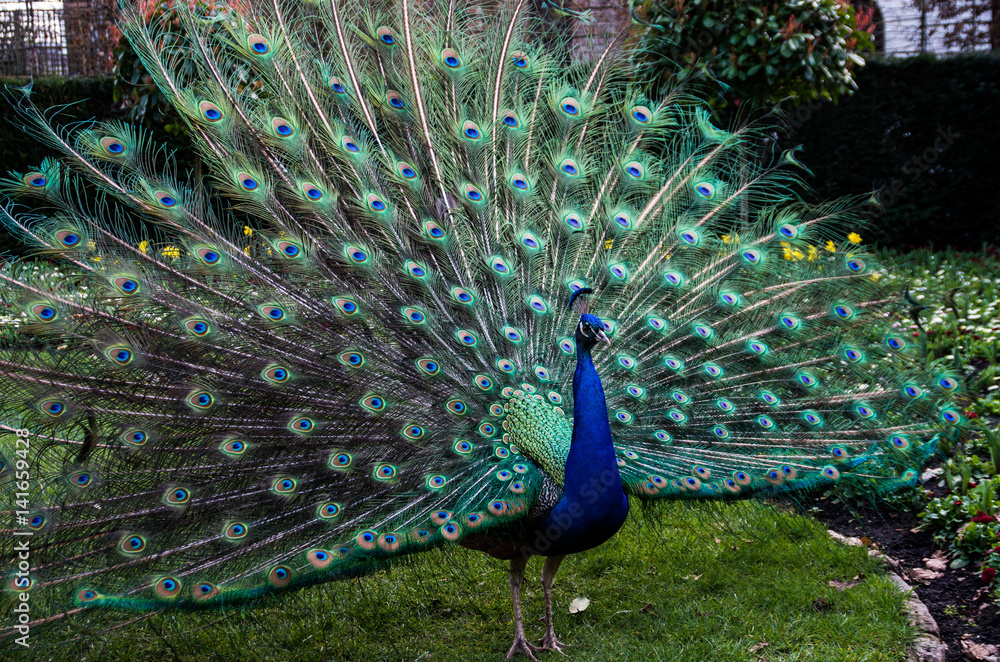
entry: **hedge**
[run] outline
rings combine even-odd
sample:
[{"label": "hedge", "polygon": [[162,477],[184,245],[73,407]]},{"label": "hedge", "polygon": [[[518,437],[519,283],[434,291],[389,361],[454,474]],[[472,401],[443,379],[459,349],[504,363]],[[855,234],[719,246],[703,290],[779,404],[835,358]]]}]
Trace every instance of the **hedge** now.
[{"label": "hedge", "polygon": [[943,58],[924,56],[905,59],[873,58],[858,73],[858,91],[838,104],[817,102],[788,109],[788,133],[782,140],[785,147],[803,145],[796,157],[812,171],[809,181],[820,200],[877,190],[881,209],[871,204],[865,209],[880,244],[903,250],[922,246],[951,247],[962,250],[979,249],[983,243],[1000,244],[1000,56],[983,54]]}]

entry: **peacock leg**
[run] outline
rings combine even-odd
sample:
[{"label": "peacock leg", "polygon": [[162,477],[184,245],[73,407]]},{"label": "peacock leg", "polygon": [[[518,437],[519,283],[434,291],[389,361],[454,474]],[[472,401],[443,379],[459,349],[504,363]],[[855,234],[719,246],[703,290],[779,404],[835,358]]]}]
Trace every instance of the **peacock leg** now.
[{"label": "peacock leg", "polygon": [[524,572],[528,559],[526,555],[511,560],[509,573],[514,612],[515,627],[514,642],[507,655],[508,660],[517,653],[525,654],[532,660],[537,661],[534,652],[536,648],[527,641],[524,633],[521,608],[520,590],[524,577]]},{"label": "peacock leg", "polygon": [[553,650],[565,654],[563,650],[568,645],[558,641],[554,632],[552,602],[552,590],[556,573],[565,555],[547,557],[542,570],[542,582],[545,598],[545,610],[546,634],[539,642],[540,650]]}]

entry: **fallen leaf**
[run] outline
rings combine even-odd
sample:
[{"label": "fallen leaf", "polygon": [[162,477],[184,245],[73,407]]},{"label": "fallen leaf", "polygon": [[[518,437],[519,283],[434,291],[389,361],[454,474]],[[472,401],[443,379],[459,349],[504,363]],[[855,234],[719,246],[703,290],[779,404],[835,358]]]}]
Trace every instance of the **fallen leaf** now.
[{"label": "fallen leaf", "polygon": [[998,646],[991,644],[981,644],[963,639],[961,643],[966,658],[970,660],[986,660],[988,657],[996,655],[998,651]]},{"label": "fallen leaf", "polygon": [[839,591],[843,591],[847,589],[851,588],[861,583],[859,579],[856,578],[849,581],[845,582],[841,580],[833,579],[835,580],[829,580],[828,584],[832,587]]},{"label": "fallen leaf", "polygon": [[948,562],[943,551],[937,550],[930,558],[924,559],[927,568],[934,571],[942,571],[947,570]]},{"label": "fallen leaf", "polygon": [[643,606],[640,610],[641,613],[649,613],[649,612],[653,606],[652,603],[647,603],[647,604]]},{"label": "fallen leaf", "polygon": [[864,546],[869,547],[871,546],[873,542],[870,538],[866,536],[862,536],[861,541]]},{"label": "fallen leaf", "polygon": [[716,537],[715,539],[714,537],[714,542],[717,544],[721,544],[722,542],[722,540]]},{"label": "fallen leaf", "polygon": [[941,577],[944,573],[922,568],[913,568],[908,571],[909,576],[917,581],[926,583],[927,582]]},{"label": "fallen leaf", "polygon": [[697,581],[703,575],[690,575],[688,576],[683,576],[682,578],[686,580],[693,581]]},{"label": "fallen leaf", "polygon": [[763,641],[765,642],[760,642],[751,647],[749,650],[751,653],[759,651],[770,645],[769,642]]},{"label": "fallen leaf", "polygon": [[581,612],[587,609],[590,603],[589,599],[585,597],[577,597],[572,600],[569,607],[569,613],[573,614]]}]

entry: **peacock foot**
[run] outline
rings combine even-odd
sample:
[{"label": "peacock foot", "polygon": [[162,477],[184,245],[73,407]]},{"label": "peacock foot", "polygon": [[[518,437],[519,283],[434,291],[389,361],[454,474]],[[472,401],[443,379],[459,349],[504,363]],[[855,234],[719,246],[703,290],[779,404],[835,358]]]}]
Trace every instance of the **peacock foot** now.
[{"label": "peacock foot", "polygon": [[564,649],[570,646],[559,641],[552,630],[549,630],[543,638],[539,640],[537,650],[544,651],[556,651],[563,655],[566,655]]},{"label": "peacock foot", "polygon": [[538,649],[530,643],[529,643],[523,633],[519,633],[515,635],[513,644],[508,653],[507,660],[509,660],[516,654],[523,654],[535,662],[539,662],[538,661],[534,654]]}]

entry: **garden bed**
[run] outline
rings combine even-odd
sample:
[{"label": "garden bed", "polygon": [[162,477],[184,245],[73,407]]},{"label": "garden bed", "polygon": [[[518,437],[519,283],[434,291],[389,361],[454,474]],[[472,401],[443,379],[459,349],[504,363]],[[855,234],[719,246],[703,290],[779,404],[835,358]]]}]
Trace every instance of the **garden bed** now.
[{"label": "garden bed", "polygon": [[855,512],[828,498],[818,497],[811,502],[814,508],[811,514],[834,531],[843,535],[857,537],[900,565],[893,569],[912,586],[938,624],[942,641],[948,645],[948,662],[966,660],[963,641],[984,644],[1000,644],[1000,611],[988,586],[967,567],[958,569],[944,568],[936,578],[929,576],[938,571],[923,574],[923,578],[914,576],[913,569],[929,570],[927,560],[933,558],[936,549],[932,534],[915,529],[922,523],[913,512],[899,511],[888,506],[862,508]]}]

